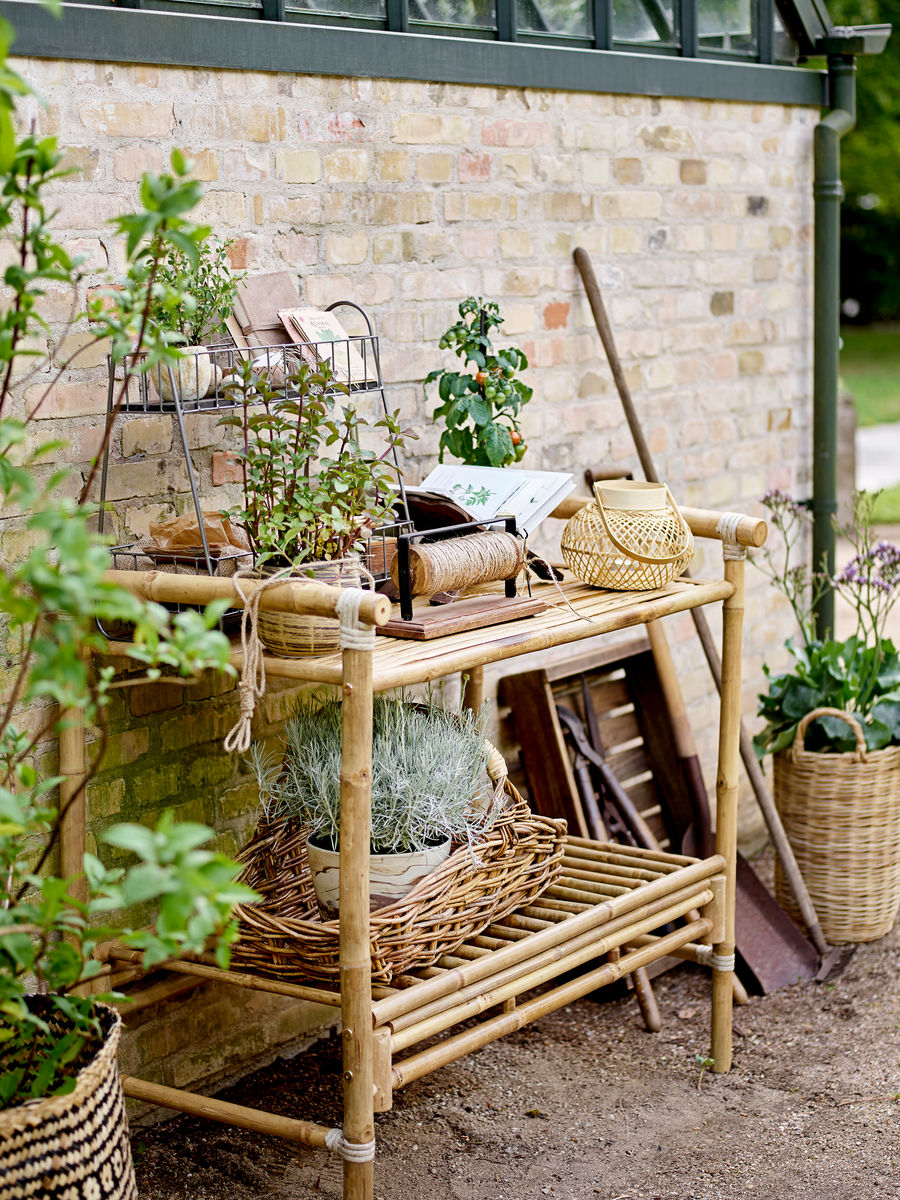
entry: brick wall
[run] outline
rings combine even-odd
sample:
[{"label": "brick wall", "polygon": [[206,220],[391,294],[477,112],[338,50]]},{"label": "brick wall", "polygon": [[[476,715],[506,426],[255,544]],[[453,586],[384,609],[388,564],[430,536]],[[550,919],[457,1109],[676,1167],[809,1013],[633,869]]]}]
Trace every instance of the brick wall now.
[{"label": "brick wall", "polygon": [[[133,203],[141,171],[163,169],[172,146],[188,150],[207,189],[199,214],[233,242],[233,263],[252,271],[291,269],[311,306],[351,297],[369,308],[378,326],[391,401],[421,432],[409,464],[412,477],[434,465],[438,432],[429,422],[420,381],[440,360],[436,342],[467,293],[497,299],[506,318],[505,335],[526,349],[535,396],[524,417],[528,467],[571,470],[602,463],[637,469],[632,444],[571,258],[577,244],[591,252],[651,451],[678,499],[690,504],[755,512],[766,488],[809,490],[811,358],[811,134],[818,112],[797,108],[387,81],[29,60],[17,64],[48,101],[28,106],[39,131],[58,133],[76,173],[57,184],[58,225],[93,267],[115,266],[121,256],[105,221]],[[233,694],[206,682],[198,689],[138,689],[114,709],[112,750],[90,796],[93,828],[120,816],[145,816],[164,803],[217,825],[224,848],[233,850],[251,825],[254,796],[240,765],[220,749],[235,710]],[[189,508],[184,467],[174,455],[169,417],[123,421],[115,434],[110,486],[115,532],[123,541],[145,533],[150,519]],[[42,434],[67,437],[75,463],[87,463],[100,435],[106,387],[101,356],[83,357],[41,412]],[[785,612],[751,569],[748,582],[744,712],[752,716],[763,658],[773,661],[790,627]],[[157,1043],[144,1017],[128,1065],[140,1058],[160,1078],[211,1078],[227,1069],[218,1054],[203,1058],[196,1018],[180,1040]],[[685,615],[669,622],[707,773],[714,772],[714,714],[708,675]],[[212,453],[226,444],[212,418],[190,418],[191,451],[206,500],[222,508],[232,490]],[[247,1048],[260,1054],[300,1032],[306,1018],[285,1016],[283,1005]],[[22,554],[24,540],[15,520],[5,520],[0,535],[3,556]],[[47,314],[56,337],[69,310],[64,296],[49,294]],[[287,694],[269,698],[260,731],[273,732]],[[760,827],[752,805],[745,805],[744,833],[751,842]],[[719,572],[715,556],[705,554],[700,569]],[[80,334],[55,351],[58,362]]]}]

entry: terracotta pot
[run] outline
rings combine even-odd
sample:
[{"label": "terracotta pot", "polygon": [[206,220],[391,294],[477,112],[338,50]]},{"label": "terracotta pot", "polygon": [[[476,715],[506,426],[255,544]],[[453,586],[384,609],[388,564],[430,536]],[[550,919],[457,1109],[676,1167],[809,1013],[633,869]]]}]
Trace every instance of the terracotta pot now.
[{"label": "terracotta pot", "polygon": [[[423,878],[432,872],[449,857],[452,841],[448,840],[420,851],[370,855],[370,912],[382,908],[401,899]],[[319,846],[307,838],[306,850],[312,879],[321,915],[326,920],[336,919],[339,911],[339,852]]]}]

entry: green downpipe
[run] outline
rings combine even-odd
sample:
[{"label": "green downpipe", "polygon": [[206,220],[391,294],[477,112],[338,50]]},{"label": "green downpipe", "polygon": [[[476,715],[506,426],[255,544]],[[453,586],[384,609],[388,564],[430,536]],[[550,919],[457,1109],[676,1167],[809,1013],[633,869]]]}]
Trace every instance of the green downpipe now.
[{"label": "green downpipe", "polygon": [[[814,356],[813,401],[813,564],[835,571],[835,535],[832,520],[837,511],[837,483],[840,269],[840,209],[843,193],[840,171],[840,143],[843,136],[854,128],[856,121],[855,57],[846,54],[828,57],[830,110],[814,131]],[[817,603],[815,615],[817,635],[824,638],[834,630],[834,593],[828,588]]]}]

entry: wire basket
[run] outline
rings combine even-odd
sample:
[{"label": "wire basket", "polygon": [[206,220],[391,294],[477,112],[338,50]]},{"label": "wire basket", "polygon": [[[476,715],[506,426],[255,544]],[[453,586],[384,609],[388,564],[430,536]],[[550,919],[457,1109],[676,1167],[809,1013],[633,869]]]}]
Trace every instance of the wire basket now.
[{"label": "wire basket", "polygon": [[666,486],[627,480],[618,480],[608,484],[594,484],[595,500],[587,504],[569,520],[563,532],[561,546],[563,559],[577,578],[590,585],[613,590],[641,591],[662,587],[683,573],[693,558],[694,548],[693,536]]},{"label": "wire basket", "polygon": [[[489,762],[497,800],[504,806],[487,833],[470,848],[465,842],[399,901],[371,912],[369,919],[372,982],[389,983],[395,976],[429,966],[486,927],[541,894],[559,875],[566,831],[566,822],[533,814],[509,780],[501,756],[495,753]],[[306,828],[298,823],[285,820],[261,823],[238,857],[244,866],[240,879],[262,894],[259,903],[237,906],[241,934],[232,954],[233,964],[288,981],[317,980],[336,984],[339,977],[339,921],[320,918],[305,849]]]}]

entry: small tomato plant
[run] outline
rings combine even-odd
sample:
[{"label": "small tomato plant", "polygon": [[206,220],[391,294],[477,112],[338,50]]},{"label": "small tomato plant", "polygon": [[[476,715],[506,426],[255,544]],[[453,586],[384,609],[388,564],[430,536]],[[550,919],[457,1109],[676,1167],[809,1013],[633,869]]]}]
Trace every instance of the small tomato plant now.
[{"label": "small tomato plant", "polygon": [[526,355],[519,348],[494,349],[490,333],[504,323],[496,303],[468,296],[458,307],[459,320],[444,333],[439,344],[441,349],[453,349],[465,366],[475,370],[462,371],[434,370],[426,377],[425,387],[437,381],[439,404],[433,415],[444,420],[446,427],[441,434],[438,456],[442,462],[445,451],[469,465],[500,467],[521,461],[527,447],[519,428],[519,414],[534,392],[515,375],[528,366]]}]

